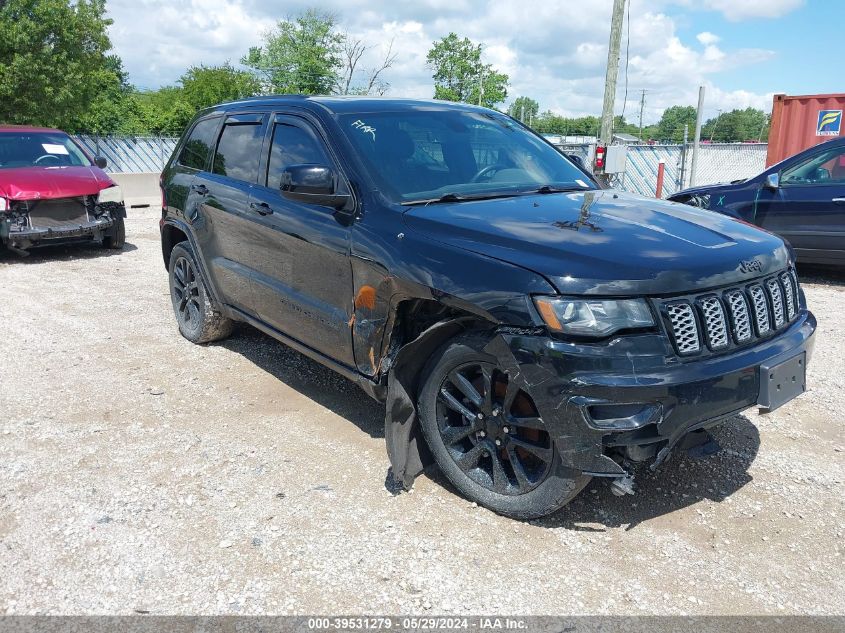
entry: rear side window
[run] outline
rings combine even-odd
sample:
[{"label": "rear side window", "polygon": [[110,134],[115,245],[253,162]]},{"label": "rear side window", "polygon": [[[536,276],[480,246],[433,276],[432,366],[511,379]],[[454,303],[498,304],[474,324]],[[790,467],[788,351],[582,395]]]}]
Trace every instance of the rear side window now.
[{"label": "rear side window", "polygon": [[313,135],[303,128],[292,125],[277,123],[274,128],[268,171],[267,186],[274,188],[279,186],[282,171],[288,166],[298,164],[318,164],[327,166],[331,164],[324,149],[321,144]]},{"label": "rear side window", "polygon": [[213,173],[248,182],[254,182],[258,169],[263,137],[263,126],[259,123],[228,123],[224,126],[213,162]]},{"label": "rear side window", "polygon": [[199,170],[205,170],[213,147],[215,133],[217,128],[218,122],[217,118],[200,120],[194,127],[179,156],[178,163],[183,166]]}]

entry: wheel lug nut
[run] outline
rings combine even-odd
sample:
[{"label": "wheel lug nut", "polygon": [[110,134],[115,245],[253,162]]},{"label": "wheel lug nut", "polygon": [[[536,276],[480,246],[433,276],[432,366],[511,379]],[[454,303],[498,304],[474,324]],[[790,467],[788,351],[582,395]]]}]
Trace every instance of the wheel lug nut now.
[{"label": "wheel lug nut", "polygon": [[479,437],[483,437],[482,438],[486,437],[486,432],[482,430],[480,431],[479,432]]},{"label": "wheel lug nut", "polygon": [[499,409],[497,408],[492,411],[492,415],[494,416],[498,416],[500,413]]},{"label": "wheel lug nut", "polygon": [[503,430],[504,433],[509,433],[509,428],[506,426],[504,426],[502,430]]},{"label": "wheel lug nut", "polygon": [[496,446],[501,446],[502,444],[502,443],[500,439],[496,439],[495,442]]},{"label": "wheel lug nut", "polygon": [[478,419],[480,420],[484,419],[484,414],[482,413],[478,413],[477,416]]}]

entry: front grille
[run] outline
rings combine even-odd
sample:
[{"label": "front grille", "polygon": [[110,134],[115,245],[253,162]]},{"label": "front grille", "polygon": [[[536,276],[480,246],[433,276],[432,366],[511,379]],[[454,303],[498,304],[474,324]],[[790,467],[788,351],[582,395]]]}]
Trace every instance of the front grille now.
[{"label": "front grille", "polygon": [[73,198],[51,199],[27,202],[29,212],[30,224],[33,228],[65,228],[78,226],[88,222],[88,208],[85,197],[77,197]]},{"label": "front grille", "polygon": [[712,350],[722,349],[728,346],[729,342],[728,337],[728,333],[724,310],[718,297],[714,296],[708,296],[700,299],[699,304],[703,318],[708,345]]},{"label": "front grille", "polygon": [[734,345],[743,345],[776,332],[795,319],[799,311],[799,284],[793,269],[764,280],[760,283],[753,283],[743,287],[735,287],[701,295],[670,300],[663,303],[663,309],[676,351],[681,357],[697,354],[706,348],[714,352],[727,349]]},{"label": "front grille", "polygon": [[694,312],[691,306],[686,303],[668,304],[667,310],[673,329],[676,345],[680,354],[691,354],[699,351],[700,345]]},{"label": "front grille", "polygon": [[787,310],[787,316],[788,320],[792,320],[796,313],[796,307],[794,299],[796,295],[796,291],[793,287],[793,280],[791,275],[785,272],[780,275],[780,281],[784,291],[785,303]]}]

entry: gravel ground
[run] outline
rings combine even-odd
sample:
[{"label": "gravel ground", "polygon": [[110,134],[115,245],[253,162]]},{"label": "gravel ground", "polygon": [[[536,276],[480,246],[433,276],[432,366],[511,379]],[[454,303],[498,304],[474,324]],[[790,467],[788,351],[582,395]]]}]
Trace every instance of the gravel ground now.
[{"label": "gravel ground", "polygon": [[391,496],[383,484],[388,466],[383,437],[383,409],[345,380],[245,325],[224,343],[200,348],[182,339],[174,326],[154,212],[132,212],[125,252],[56,248],[22,259],[7,254],[0,257],[0,303],[4,330],[0,382],[0,613],[101,614],[385,613],[644,614],[842,614],[845,591],[845,463],[842,411],[845,400],[845,339],[840,320],[845,307],[845,277],[814,271],[804,276],[804,287],[821,324],[809,374],[810,392],[767,417],[748,411],[714,432],[724,450],[700,461],[678,454],[657,473],[638,472],[636,497],[614,498],[606,482],[594,481],[568,508],[539,522],[521,523],[499,517],[456,496],[437,474],[419,479],[413,493]]}]

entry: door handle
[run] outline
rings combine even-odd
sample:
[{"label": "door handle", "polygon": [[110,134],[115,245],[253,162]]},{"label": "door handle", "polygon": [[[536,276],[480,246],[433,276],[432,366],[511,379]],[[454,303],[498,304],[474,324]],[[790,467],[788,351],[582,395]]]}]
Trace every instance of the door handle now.
[{"label": "door handle", "polygon": [[836,204],[845,204],[845,197],[838,197],[832,199],[832,202]]},{"label": "door handle", "polygon": [[204,185],[200,184],[198,185],[192,185],[191,188],[192,191],[200,195],[207,195],[209,192],[208,188]]},{"label": "door handle", "polygon": [[269,215],[273,213],[273,209],[265,202],[255,203],[257,202],[251,202],[249,205],[250,209],[256,211],[260,214],[264,216]]}]

